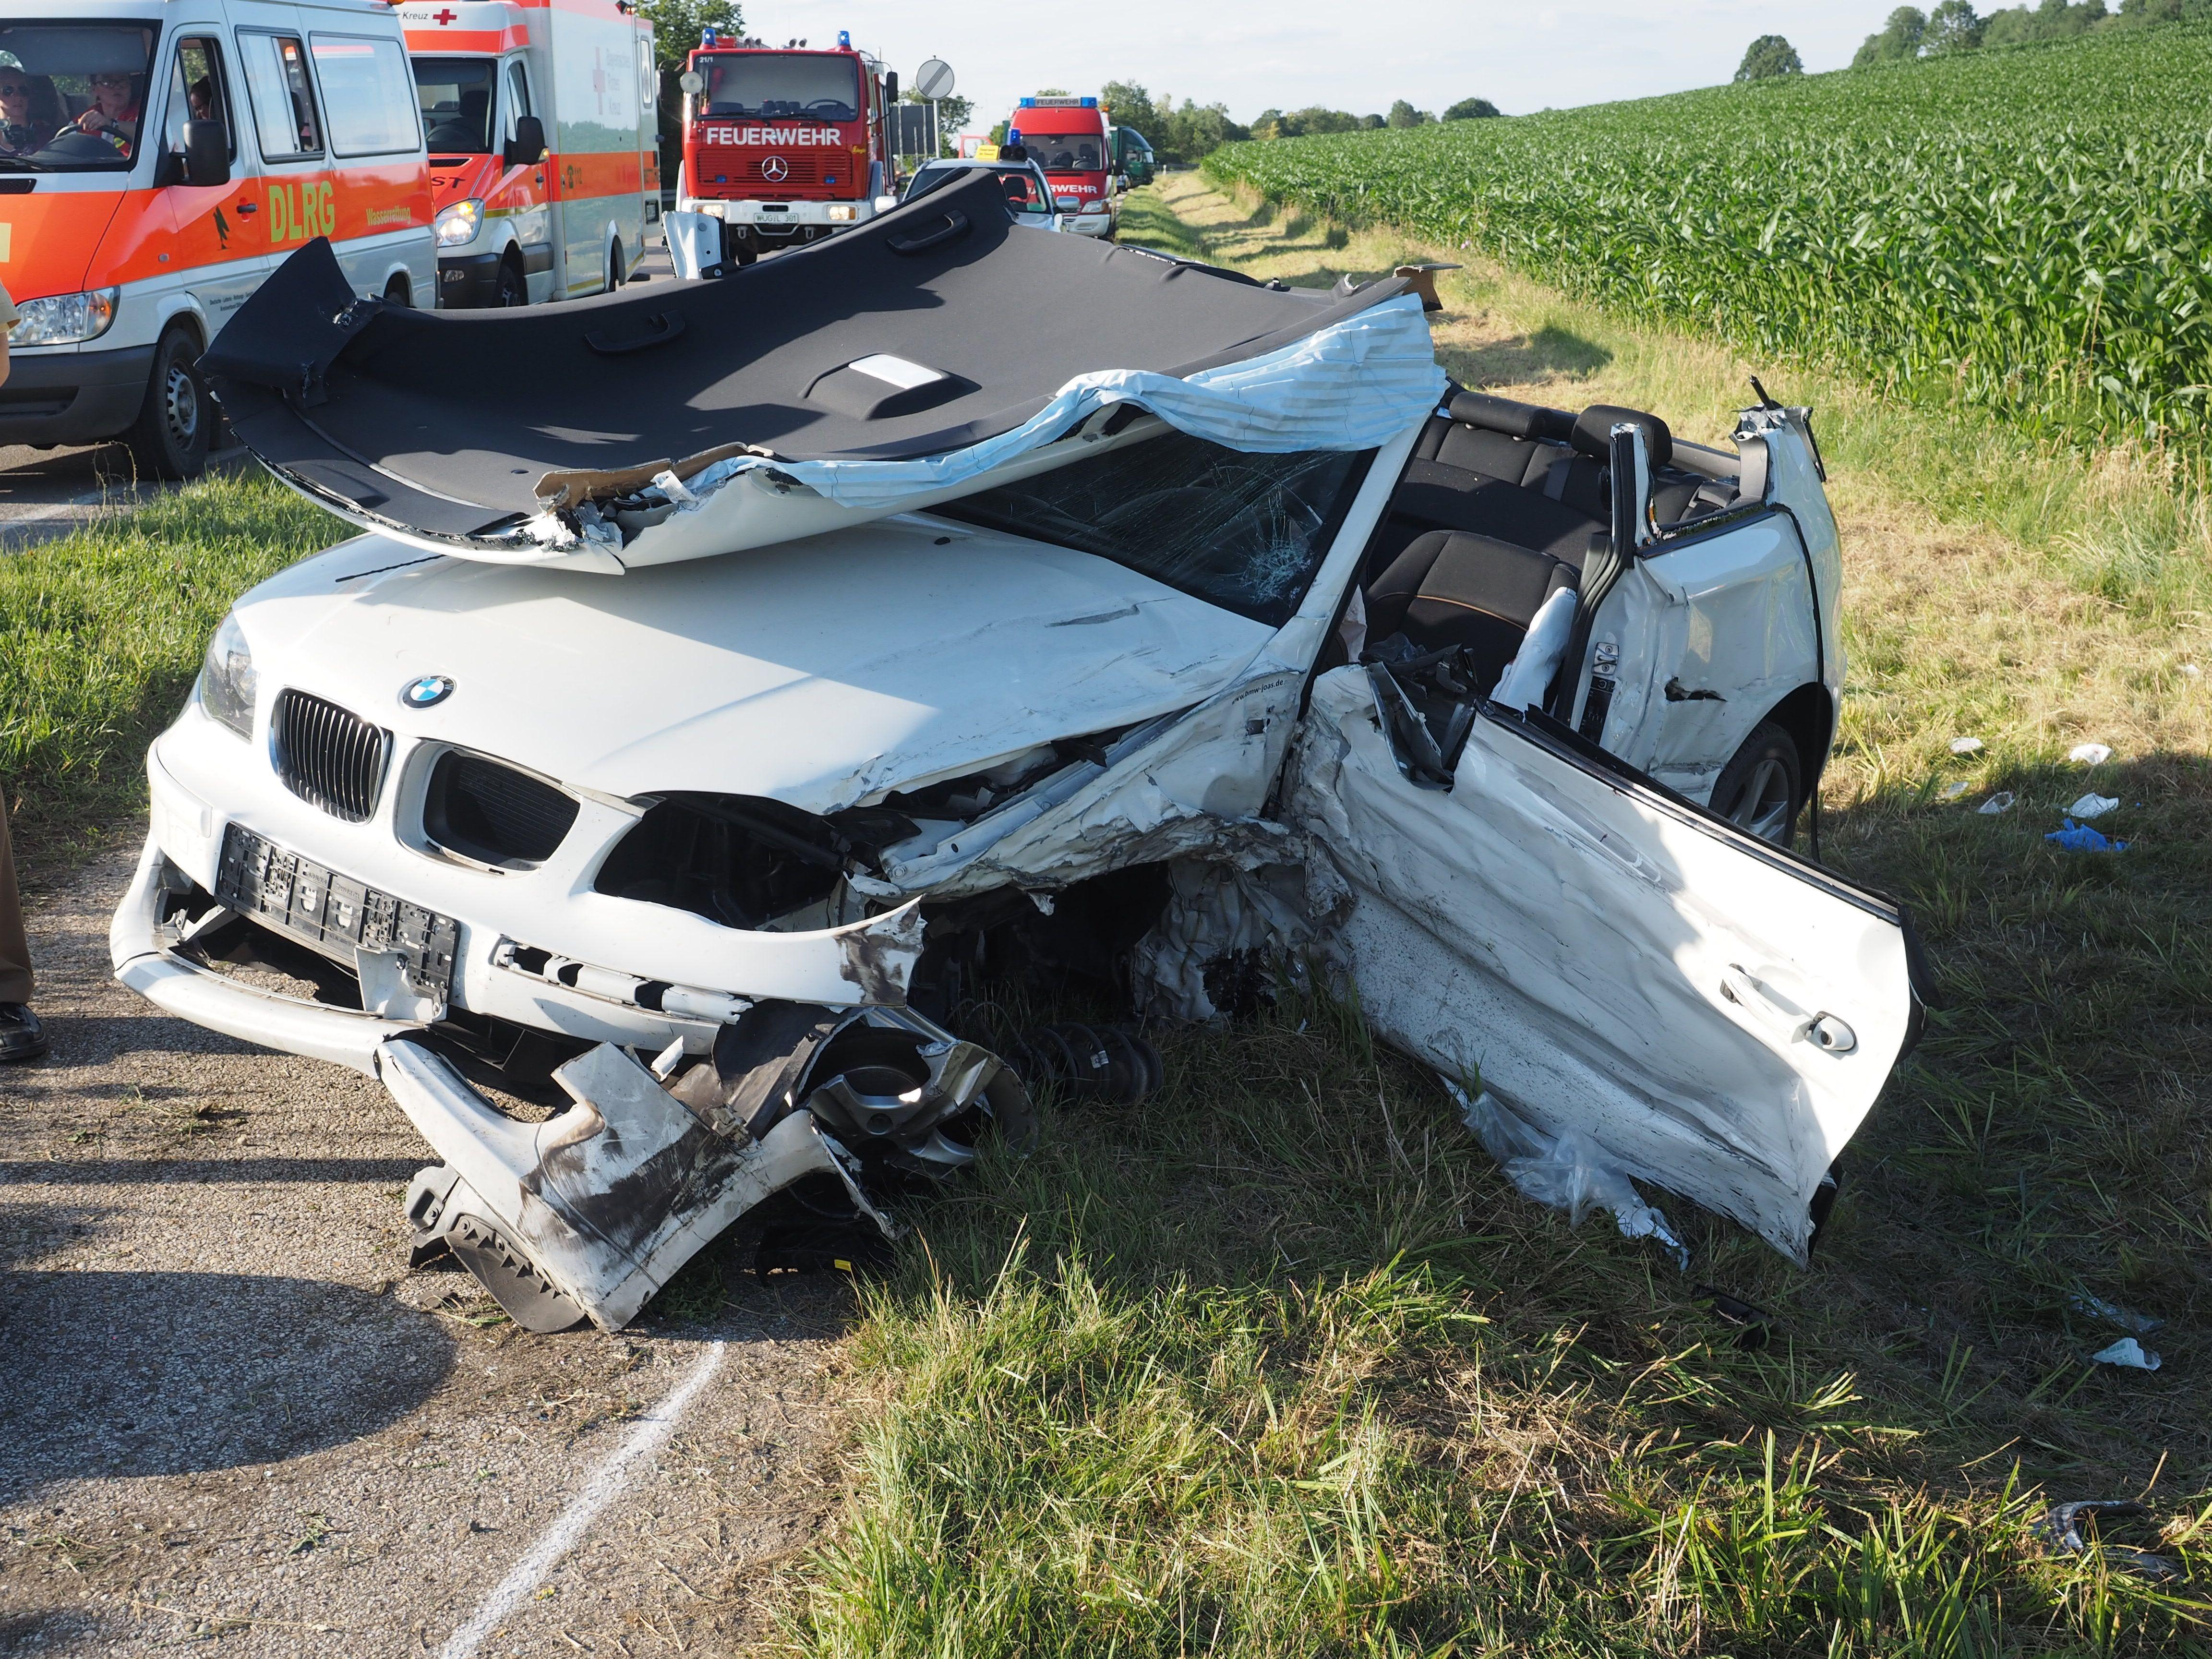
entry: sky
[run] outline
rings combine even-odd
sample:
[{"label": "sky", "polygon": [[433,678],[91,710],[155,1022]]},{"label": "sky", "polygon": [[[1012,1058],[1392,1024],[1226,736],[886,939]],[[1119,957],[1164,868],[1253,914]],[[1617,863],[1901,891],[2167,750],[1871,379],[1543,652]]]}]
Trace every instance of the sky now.
[{"label": "sky", "polygon": [[927,58],[941,58],[954,68],[957,93],[975,100],[978,128],[1003,118],[1018,97],[1047,85],[1092,94],[1108,79],[1139,82],[1155,94],[1227,103],[1233,118],[1248,122],[1262,110],[1320,104],[1358,113],[1383,112],[1400,96],[1434,112],[1467,96],[1487,97],[1508,114],[1661,94],[1729,81],[1751,40],[1770,31],[1785,33],[1812,72],[1842,68],[1895,0],[1804,0],[1787,9],[1757,0],[1390,0],[1362,5],[1335,0],[1119,0],[1066,7],[891,4],[885,0],[742,0],[747,31],[778,45],[795,36],[829,45],[841,28],[908,79]]}]

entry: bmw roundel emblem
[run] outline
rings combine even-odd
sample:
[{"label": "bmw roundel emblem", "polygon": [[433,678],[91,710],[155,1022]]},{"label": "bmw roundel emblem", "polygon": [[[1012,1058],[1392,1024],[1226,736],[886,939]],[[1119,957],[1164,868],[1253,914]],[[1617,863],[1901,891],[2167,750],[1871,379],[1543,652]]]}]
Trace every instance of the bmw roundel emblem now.
[{"label": "bmw roundel emblem", "polygon": [[456,688],[452,677],[440,674],[422,676],[408,683],[401,691],[401,702],[409,708],[421,709],[431,708],[445,701]]}]

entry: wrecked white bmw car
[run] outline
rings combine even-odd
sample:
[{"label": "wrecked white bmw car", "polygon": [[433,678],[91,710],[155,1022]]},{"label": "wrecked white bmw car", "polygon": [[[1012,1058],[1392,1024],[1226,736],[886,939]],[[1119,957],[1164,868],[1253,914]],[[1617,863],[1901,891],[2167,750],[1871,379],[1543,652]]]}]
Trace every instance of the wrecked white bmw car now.
[{"label": "wrecked white bmw car", "polygon": [[[1244,964],[1277,954],[1337,976],[1388,1040],[1496,1102],[1534,1136],[1583,1135],[1626,1172],[1731,1216],[1802,1261],[1825,1176],[1917,1029],[1912,945],[1899,910],[1786,850],[1832,739],[1839,679],[1838,544],[1803,411],[1753,408],[1724,451],[1684,443],[1645,412],[1537,409],[1450,387],[1401,283],[1297,291],[1127,247],[1015,234],[996,180],[978,177],[734,276],[518,313],[428,315],[354,298],[320,244],[298,253],[235,317],[204,362],[240,433],[277,476],[368,532],[263,583],[222,623],[190,704],[150,751],[151,835],[112,935],[118,975],[164,1009],[218,1030],[378,1076],[439,1155],[408,1196],[419,1240],[447,1244],[525,1326],[619,1325],[736,1217],[800,1182],[883,1225],[881,1181],[960,1169],[987,1120],[1026,1133],[1030,1097],[1015,1067],[953,1029],[987,975],[1113,980],[1144,1014],[1206,1018]],[[487,1096],[556,1087],[566,1109],[527,1122]],[[238,964],[283,967],[292,994]]]}]

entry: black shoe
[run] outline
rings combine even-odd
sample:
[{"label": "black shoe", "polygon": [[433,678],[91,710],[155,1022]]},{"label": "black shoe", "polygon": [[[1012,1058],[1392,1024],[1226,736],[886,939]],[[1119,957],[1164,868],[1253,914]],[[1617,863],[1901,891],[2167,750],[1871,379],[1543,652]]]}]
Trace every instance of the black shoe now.
[{"label": "black shoe", "polygon": [[48,1041],[41,1023],[26,1005],[0,1002],[0,1063],[27,1061],[41,1057],[48,1052]]}]

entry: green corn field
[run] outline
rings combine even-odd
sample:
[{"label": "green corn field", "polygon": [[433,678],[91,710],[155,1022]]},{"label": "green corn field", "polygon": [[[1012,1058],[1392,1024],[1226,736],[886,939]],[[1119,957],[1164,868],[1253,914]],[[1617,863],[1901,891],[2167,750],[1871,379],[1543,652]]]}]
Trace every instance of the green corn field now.
[{"label": "green corn field", "polygon": [[1756,358],[1820,361],[1911,398],[1983,405],[2036,434],[2069,441],[2212,447],[2212,28],[2174,26],[1516,118],[1229,146],[1206,161],[1209,177],[1352,224],[1389,224],[1425,239],[1475,249],[1600,302],[1711,329]]}]

